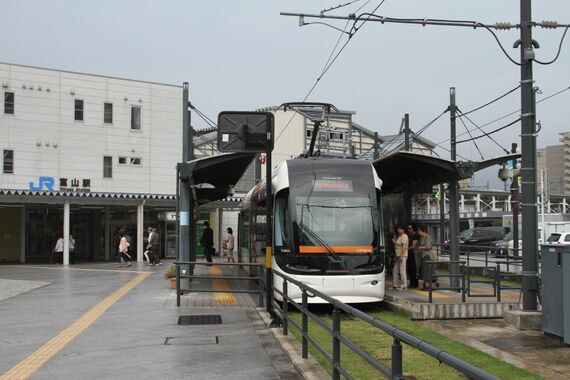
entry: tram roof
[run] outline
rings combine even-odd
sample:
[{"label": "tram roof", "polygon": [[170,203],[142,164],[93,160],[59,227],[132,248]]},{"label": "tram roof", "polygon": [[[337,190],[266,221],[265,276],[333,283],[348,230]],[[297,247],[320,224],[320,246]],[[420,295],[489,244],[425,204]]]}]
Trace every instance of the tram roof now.
[{"label": "tram roof", "polygon": [[512,160],[520,158],[520,154],[510,154],[482,161],[473,161],[467,162],[446,160],[442,158],[404,151],[400,151],[373,161],[373,165],[383,183],[382,192],[386,194],[393,193],[410,192],[414,193],[431,192],[432,186],[452,181],[470,178],[476,171]]}]

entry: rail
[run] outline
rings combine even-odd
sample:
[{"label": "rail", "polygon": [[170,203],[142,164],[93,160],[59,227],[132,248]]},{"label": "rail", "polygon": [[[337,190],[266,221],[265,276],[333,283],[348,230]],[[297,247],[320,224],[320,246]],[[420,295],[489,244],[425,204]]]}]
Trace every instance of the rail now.
[{"label": "rail", "polygon": [[[329,362],[332,368],[332,379],[337,380],[342,376],[348,379],[353,378],[341,364],[341,344],[342,344],[388,378],[395,379],[404,379],[403,372],[402,342],[457,370],[471,379],[496,379],[496,377],[446,352],[371,316],[355,308],[341,302],[313,288],[282,273],[274,271],[274,275],[283,278],[282,291],[273,287],[273,291],[281,296],[283,300],[281,308],[275,308],[281,314],[283,334],[288,335],[289,325],[295,327],[302,335],[301,340],[302,356],[305,360],[308,356],[309,343]],[[392,336],[393,342],[391,349],[391,367],[385,365],[361,348],[346,336],[341,333],[341,312],[360,319]],[[332,327],[308,309],[308,297],[319,297],[334,307],[332,314]],[[308,322],[309,318],[330,334],[332,339],[332,356],[310,336]],[[299,287],[302,293],[302,301],[300,305],[288,296],[288,292],[289,283]],[[289,314],[289,304],[302,313],[302,320],[300,326]]]},{"label": "rail", "polygon": [[[433,302],[433,284],[434,276],[438,278],[449,278],[451,283],[453,278],[459,278],[461,281],[461,287],[454,287],[450,285],[449,287],[444,287],[438,286],[438,290],[443,290],[460,291],[462,296],[462,302],[465,303],[466,301],[465,273],[465,261],[458,260],[456,261],[450,260],[448,261],[426,261],[426,265],[430,266],[429,267],[428,272],[428,302],[431,303]],[[448,274],[443,274],[437,273],[437,265],[442,263],[449,264],[460,264],[460,274],[455,274],[450,273]]]},{"label": "rail", "polygon": [[[220,293],[240,293],[259,294],[258,302],[258,306],[262,307],[264,302],[264,285],[263,281],[264,277],[264,268],[263,264],[253,263],[216,263],[189,261],[190,262],[177,261],[173,263],[176,267],[176,288],[177,306],[180,307],[180,299],[181,295],[187,292]],[[258,289],[255,290],[251,289],[210,289],[190,288],[193,279],[209,279],[213,280],[220,279],[227,280],[250,281],[258,281]],[[245,267],[258,268],[257,272],[258,276],[241,276],[209,275],[200,275],[194,274],[194,266],[212,266],[210,265],[229,267]],[[182,288],[181,283],[182,279],[189,279],[189,288]]]}]

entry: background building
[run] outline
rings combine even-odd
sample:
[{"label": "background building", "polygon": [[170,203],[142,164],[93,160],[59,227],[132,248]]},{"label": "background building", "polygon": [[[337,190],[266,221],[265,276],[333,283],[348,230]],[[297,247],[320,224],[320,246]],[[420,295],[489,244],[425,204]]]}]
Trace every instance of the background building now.
[{"label": "background building", "polygon": [[57,238],[64,233],[64,219],[69,216],[69,232],[76,238],[76,258],[88,260],[110,259],[115,252],[116,235],[120,229],[131,234],[133,252],[142,257],[143,231],[149,225],[160,227],[163,241],[163,253],[174,253],[176,166],[182,156],[182,86],[177,86],[4,63],[0,63],[0,79],[3,103],[0,118],[0,148],[3,152],[3,170],[0,176],[0,227],[2,231],[0,261],[41,262],[49,261]]}]

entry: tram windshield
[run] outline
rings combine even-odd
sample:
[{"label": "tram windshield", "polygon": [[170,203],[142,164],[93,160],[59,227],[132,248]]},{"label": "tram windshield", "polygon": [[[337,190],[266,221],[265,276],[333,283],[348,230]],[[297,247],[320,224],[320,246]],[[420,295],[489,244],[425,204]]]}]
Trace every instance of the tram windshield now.
[{"label": "tram windshield", "polygon": [[379,232],[381,230],[377,195],[371,166],[348,161],[313,164],[291,162],[289,169],[289,189],[276,195],[275,228],[275,251],[277,264],[286,271],[290,273],[314,275],[331,275],[380,273],[383,269],[383,258],[381,252]]}]

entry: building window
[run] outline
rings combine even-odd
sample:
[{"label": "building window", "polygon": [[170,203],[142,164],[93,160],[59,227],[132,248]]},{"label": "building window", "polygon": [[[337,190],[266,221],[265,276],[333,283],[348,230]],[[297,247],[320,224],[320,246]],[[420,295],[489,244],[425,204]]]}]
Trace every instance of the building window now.
[{"label": "building window", "polygon": [[14,171],[14,151],[12,150],[4,150],[3,153],[3,173],[8,174],[12,174]]},{"label": "building window", "polygon": [[128,164],[127,163],[127,157],[121,156],[122,157],[118,157],[118,163],[124,165]]},{"label": "building window", "polygon": [[14,92],[5,92],[4,95],[4,114],[14,114],[14,101],[15,97]]},{"label": "building window", "polygon": [[312,132],[314,132],[310,129],[307,129],[306,132],[306,137],[310,138],[312,136]]},{"label": "building window", "polygon": [[141,107],[138,107],[135,106],[131,107],[131,129],[134,130],[140,130],[141,128]]},{"label": "building window", "polygon": [[131,165],[136,165],[140,166],[141,164],[141,158],[131,157],[130,160]]},{"label": "building window", "polygon": [[108,124],[112,124],[113,122],[113,104],[111,103],[104,103],[104,123]]},{"label": "building window", "polygon": [[343,140],[344,136],[344,134],[340,132],[330,132],[329,137],[332,140]]},{"label": "building window", "polygon": [[74,118],[74,120],[79,121],[83,121],[84,119],[84,104],[83,100],[75,99]]},{"label": "building window", "polygon": [[103,177],[106,178],[112,178],[112,157],[110,156],[104,156],[103,159]]}]

